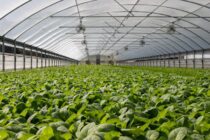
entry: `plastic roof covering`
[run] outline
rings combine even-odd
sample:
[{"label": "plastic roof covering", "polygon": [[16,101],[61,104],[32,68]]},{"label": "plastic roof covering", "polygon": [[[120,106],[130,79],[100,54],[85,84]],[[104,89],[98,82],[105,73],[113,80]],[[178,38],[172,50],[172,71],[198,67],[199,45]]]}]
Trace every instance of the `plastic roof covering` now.
[{"label": "plastic roof covering", "polygon": [[[143,57],[156,55],[194,50],[200,50],[210,48],[210,0],[0,0],[0,35],[12,39],[27,43],[34,46],[50,50],[55,52],[78,60],[89,55],[101,54],[102,55],[113,55],[119,60],[129,59],[137,57]],[[84,33],[78,34],[75,29],[81,20],[86,29]],[[176,31],[174,34],[167,34],[167,28],[173,21]],[[87,46],[82,45],[81,42],[86,36]],[[144,37],[145,43],[144,47],[140,45],[140,40]],[[128,51],[125,51],[124,47],[128,47]]]}]

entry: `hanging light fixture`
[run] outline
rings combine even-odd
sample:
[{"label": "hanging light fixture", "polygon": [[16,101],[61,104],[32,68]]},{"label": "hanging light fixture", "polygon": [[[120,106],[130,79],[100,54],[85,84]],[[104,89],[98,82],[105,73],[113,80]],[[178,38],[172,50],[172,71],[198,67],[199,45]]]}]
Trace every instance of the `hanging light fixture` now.
[{"label": "hanging light fixture", "polygon": [[82,33],[85,32],[86,29],[84,25],[83,24],[79,24],[76,28],[76,32],[78,33]]},{"label": "hanging light fixture", "polygon": [[119,55],[119,52],[117,50],[116,55]]},{"label": "hanging light fixture", "polygon": [[140,46],[142,46],[142,47],[146,44],[144,38],[144,36],[143,36],[140,42]]},{"label": "hanging light fixture", "polygon": [[125,47],[124,50],[127,51],[128,49],[128,47]]},{"label": "hanging light fixture", "polygon": [[86,28],[83,24],[82,22],[83,18],[80,19],[80,24],[76,26],[76,32],[79,33],[84,33],[86,29]]},{"label": "hanging light fixture", "polygon": [[80,43],[83,45],[87,45],[87,41],[85,40],[84,40]]},{"label": "hanging light fixture", "polygon": [[176,28],[174,24],[174,22],[173,22],[168,26],[167,33],[172,34],[174,34],[176,32]]}]

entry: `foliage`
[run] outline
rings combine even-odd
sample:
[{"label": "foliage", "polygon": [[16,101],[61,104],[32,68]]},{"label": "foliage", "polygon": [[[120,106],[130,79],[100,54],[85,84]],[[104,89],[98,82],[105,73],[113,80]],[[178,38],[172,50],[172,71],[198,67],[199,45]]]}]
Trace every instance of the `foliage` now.
[{"label": "foliage", "polygon": [[0,140],[11,138],[22,140],[30,139],[31,140],[48,140],[66,140],[70,139],[81,140],[176,140],[210,140],[210,80],[208,71],[202,71],[190,70],[192,76],[184,76],[182,70],[171,69],[172,73],[170,73],[170,69],[160,71],[147,68],[106,66],[93,66],[74,66],[68,67],[39,69],[27,71],[3,73],[0,74]]}]

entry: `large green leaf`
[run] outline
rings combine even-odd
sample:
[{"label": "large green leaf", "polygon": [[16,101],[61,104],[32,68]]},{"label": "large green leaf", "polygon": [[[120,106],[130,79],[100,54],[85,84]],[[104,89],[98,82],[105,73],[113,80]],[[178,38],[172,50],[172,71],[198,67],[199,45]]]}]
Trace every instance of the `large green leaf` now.
[{"label": "large green leaf", "polygon": [[52,127],[48,126],[45,126],[41,128],[40,129],[37,133],[39,135],[39,139],[42,140],[48,140],[54,136],[54,133]]},{"label": "large green leaf", "polygon": [[183,139],[187,136],[188,132],[188,129],[185,127],[179,127],[181,128],[176,128],[170,132],[169,136],[168,137],[169,140],[185,140]]}]

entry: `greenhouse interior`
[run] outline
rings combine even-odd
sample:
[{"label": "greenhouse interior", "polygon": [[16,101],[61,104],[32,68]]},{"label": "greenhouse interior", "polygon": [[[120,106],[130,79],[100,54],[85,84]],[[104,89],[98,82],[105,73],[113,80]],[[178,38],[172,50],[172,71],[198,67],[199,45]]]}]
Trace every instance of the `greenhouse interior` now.
[{"label": "greenhouse interior", "polygon": [[0,140],[210,140],[210,16],[210,0],[0,0]]}]

